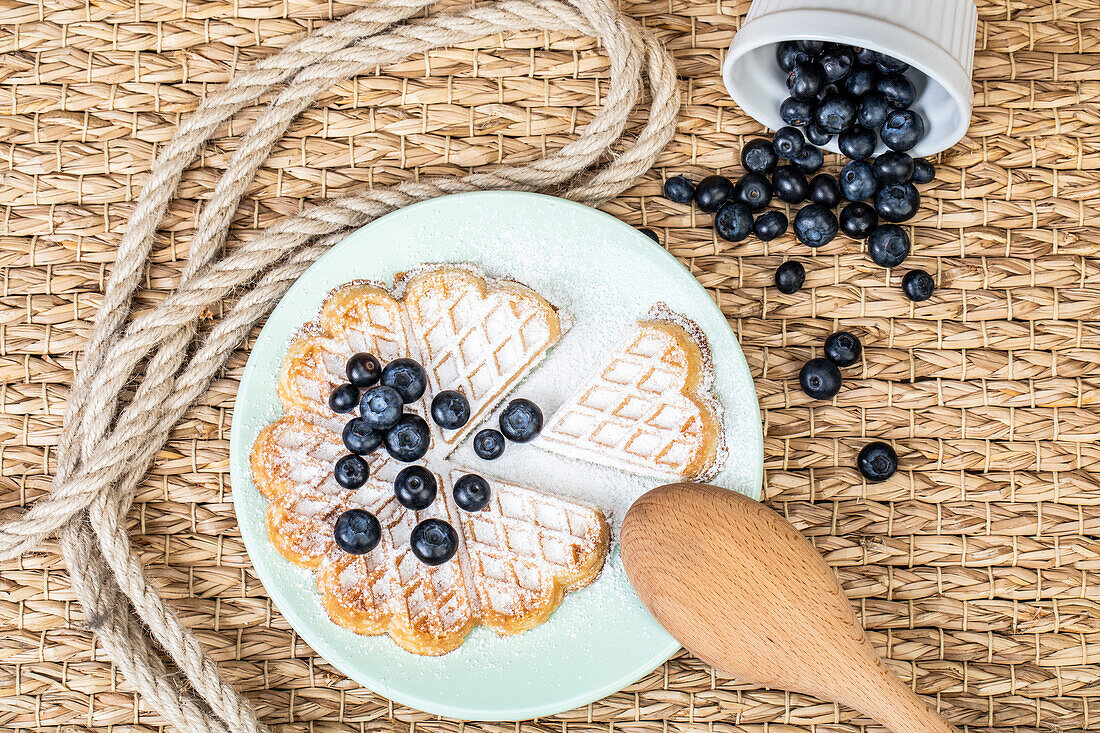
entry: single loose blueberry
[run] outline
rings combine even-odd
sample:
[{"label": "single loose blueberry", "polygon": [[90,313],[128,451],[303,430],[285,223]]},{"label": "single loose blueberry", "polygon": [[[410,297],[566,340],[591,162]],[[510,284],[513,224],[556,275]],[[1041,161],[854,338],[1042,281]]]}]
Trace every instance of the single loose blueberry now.
[{"label": "single loose blueberry", "polygon": [[475,512],[480,511],[488,505],[491,497],[491,491],[488,482],[483,478],[475,474],[466,474],[455,482],[452,494],[456,505],[461,509],[468,512]]},{"label": "single loose blueberry", "polygon": [[418,362],[409,358],[399,358],[388,363],[383,369],[380,381],[382,385],[395,389],[406,404],[412,403],[419,399],[425,392],[427,383],[425,370]]},{"label": "single loose blueberry", "polygon": [[902,281],[902,288],[904,293],[911,301],[920,302],[927,300],[932,296],[935,288],[935,284],[932,276],[923,270],[913,270],[906,273]]},{"label": "single loose blueberry", "polygon": [[393,427],[400,420],[403,407],[403,400],[399,392],[394,388],[383,385],[377,385],[365,391],[360,402],[360,413],[363,420],[369,428],[380,431],[385,431]]},{"label": "single loose blueberry", "polygon": [[807,362],[800,371],[799,380],[802,390],[810,397],[816,399],[830,399],[838,393],[842,383],[841,374],[837,366],[832,362],[824,358],[814,358]]},{"label": "single loose blueberry", "polygon": [[890,112],[890,108],[885,96],[876,92],[872,92],[863,96],[859,101],[857,108],[856,121],[862,126],[872,130],[879,130]]},{"label": "single loose blueberry", "polygon": [[901,265],[909,254],[911,246],[909,237],[903,228],[895,224],[885,224],[877,227],[869,236],[867,242],[869,257],[879,266],[891,268]]},{"label": "single loose blueberry", "polygon": [[360,388],[369,388],[378,382],[381,375],[382,367],[378,359],[370,353],[360,352],[350,357],[346,365],[346,374],[350,383]]},{"label": "single loose blueberry", "polygon": [[355,508],[343,512],[336,521],[334,528],[334,540],[337,547],[348,554],[361,555],[369,552],[381,541],[381,527],[379,522],[373,514],[361,508]]},{"label": "single loose blueberry", "polygon": [[494,460],[503,454],[505,447],[505,439],[502,433],[496,430],[490,428],[479,431],[475,436],[473,442],[473,448],[476,455],[485,460]]},{"label": "single loose blueberry", "polygon": [[754,138],[745,144],[741,150],[741,161],[746,170],[752,173],[764,174],[771,173],[775,168],[778,162],[778,157],[771,142],[765,138]]},{"label": "single loose blueberry", "polygon": [[804,130],[807,140],[814,145],[820,147],[829,143],[832,139],[833,135],[827,132],[815,123],[810,123]]},{"label": "single loose blueberry", "polygon": [[369,478],[369,467],[366,461],[358,455],[353,454],[344,456],[335,462],[334,469],[334,477],[337,483],[344,488],[351,490],[359,489]]},{"label": "single loose blueberry", "polygon": [[788,125],[802,127],[808,125],[812,120],[813,116],[813,112],[816,106],[816,100],[802,100],[792,97],[788,97],[781,103],[780,110],[780,118]]},{"label": "single loose blueberry", "polygon": [[831,210],[818,204],[810,204],[800,209],[794,220],[794,232],[799,241],[811,247],[819,247],[833,240],[838,230],[838,223],[836,217]]},{"label": "single loose blueberry", "polygon": [[815,56],[823,51],[825,47],[825,42],[820,40],[801,40],[797,42],[799,48],[812,56]]},{"label": "single loose blueberry", "polygon": [[677,203],[683,204],[687,204],[691,202],[695,193],[695,187],[689,179],[682,175],[678,175],[666,180],[663,187],[664,195],[669,199]]},{"label": "single loose blueberry", "polygon": [[804,174],[791,165],[784,165],[778,167],[773,175],[773,191],[776,196],[785,202],[794,204],[802,202],[807,198],[809,191],[808,183]]},{"label": "single loose blueberry", "polygon": [[349,412],[355,407],[359,400],[359,388],[351,384],[346,383],[338,386],[330,394],[328,402],[330,409],[337,413],[341,414]]},{"label": "single loose blueberry", "polygon": [[800,289],[805,282],[806,272],[804,267],[799,261],[787,261],[780,265],[776,270],[774,279],[776,287],[781,293],[788,294],[792,294]]},{"label": "single loose blueberry", "polygon": [[791,164],[801,172],[807,175],[815,173],[821,168],[824,162],[824,157],[822,151],[818,148],[811,145],[806,145],[798,156],[791,161]]},{"label": "single loose blueberry", "polygon": [[932,164],[928,161],[924,159],[915,159],[913,172],[910,178],[910,182],[917,184],[922,184],[927,183],[933,180],[935,174],[935,170]]},{"label": "single loose blueberry", "polygon": [[869,48],[861,47],[853,47],[853,51],[858,62],[867,65],[875,65],[875,52]]},{"label": "single loose blueberry", "polygon": [[851,161],[844,166],[839,177],[840,186],[844,197],[850,201],[860,201],[872,197],[877,189],[878,185],[873,173],[871,164],[866,161]]},{"label": "single loose blueberry", "polygon": [[406,467],[399,472],[394,482],[394,490],[396,499],[403,507],[415,511],[423,510],[433,503],[437,494],[437,479],[426,467],[416,465]]},{"label": "single loose blueberry", "polygon": [[881,75],[874,66],[861,64],[854,68],[844,81],[843,88],[853,99],[860,99],[866,94],[873,90],[875,85]]},{"label": "single loose blueberry", "polygon": [[875,59],[876,65],[882,73],[887,74],[904,72],[909,68],[909,64],[905,62],[880,52],[875,52]]},{"label": "single loose blueberry", "polygon": [[841,95],[832,95],[824,98],[815,111],[815,122],[825,131],[834,134],[838,134],[850,128],[857,120],[857,106],[849,97]]},{"label": "single loose blueberry", "polygon": [[875,178],[882,184],[890,185],[908,182],[914,171],[914,159],[908,154],[903,152],[887,151],[877,157],[874,161],[872,167]]},{"label": "single loose blueberry", "polygon": [[896,223],[905,221],[913,217],[919,208],[920,198],[918,191],[913,184],[907,182],[900,184],[880,186],[875,195],[875,208],[880,217],[886,221]]},{"label": "single loose blueberry", "polygon": [[714,222],[715,230],[721,238],[727,241],[736,242],[745,239],[753,229],[753,219],[751,211],[748,206],[738,201],[730,201],[722,206],[715,215]]},{"label": "single loose blueberry", "polygon": [[898,458],[896,453],[890,445],[883,442],[872,442],[863,447],[858,455],[857,461],[858,471],[870,482],[880,482],[889,479],[896,471],[898,467]]},{"label": "single loose blueberry", "polygon": [[853,333],[841,331],[830,335],[824,342],[824,356],[839,367],[850,366],[858,361],[862,352],[862,346],[860,341]]},{"label": "single loose blueberry", "polygon": [[383,440],[387,453],[396,460],[404,462],[411,462],[421,459],[427,453],[430,443],[430,429],[425,420],[416,414],[404,414],[395,426],[386,432]]},{"label": "single loose blueberry", "polygon": [[711,175],[702,179],[696,187],[694,199],[696,204],[700,210],[706,213],[713,213],[733,196],[733,184],[728,177],[720,175]]},{"label": "single loose blueberry", "polygon": [[342,441],[345,447],[353,453],[361,455],[369,454],[378,448],[382,441],[382,433],[372,428],[361,416],[349,421],[342,430]]},{"label": "single loose blueberry", "polygon": [[437,566],[443,564],[453,557],[458,547],[458,535],[452,526],[443,520],[435,518],[430,518],[424,520],[415,526],[410,535],[410,546],[413,553],[420,561],[429,566]]},{"label": "single loose blueberry", "polygon": [[805,145],[805,140],[803,135],[800,130],[792,126],[785,126],[776,131],[773,137],[773,147],[778,157],[790,160],[794,158],[801,153]]},{"label": "single loose blueberry", "polygon": [[855,61],[854,55],[848,48],[838,47],[826,51],[819,56],[817,60],[823,71],[827,83],[836,83],[846,78],[853,69]]},{"label": "single loose blueberry", "polygon": [[536,404],[527,399],[520,398],[511,401],[502,412],[499,418],[499,429],[505,437],[512,441],[521,443],[530,441],[540,433],[543,425],[543,413]]},{"label": "single loose blueberry", "polygon": [[838,138],[838,147],[841,153],[852,160],[864,160],[869,158],[873,155],[877,142],[877,136],[874,131],[861,125],[853,125],[850,129],[840,134]]},{"label": "single loose blueberry", "polygon": [[885,145],[892,150],[901,151],[907,151],[911,149],[923,138],[925,131],[924,121],[920,114],[910,109],[896,109],[887,114],[886,118],[879,129],[879,135]]},{"label": "single loose blueberry", "polygon": [[835,177],[826,173],[816,175],[810,182],[809,187],[809,195],[811,200],[815,203],[827,207],[835,207],[839,202],[841,198],[841,191],[840,186]]},{"label": "single loose blueberry", "polygon": [[770,180],[761,172],[750,172],[737,181],[734,191],[734,199],[746,205],[753,211],[758,211],[766,207],[772,197],[772,186]]},{"label": "single loose blueberry", "polygon": [[638,231],[646,236],[655,242],[659,244],[660,240],[658,235],[653,229],[646,227],[639,227]]},{"label": "single loose blueberry", "polygon": [[754,221],[753,230],[758,239],[762,241],[771,241],[784,233],[788,227],[788,218],[783,212],[773,210],[758,215]]},{"label": "single loose blueberry", "polygon": [[909,107],[913,102],[916,96],[914,86],[910,80],[901,74],[891,74],[878,79],[875,89],[884,96],[891,107],[902,108]]},{"label": "single loose blueberry", "polygon": [[791,96],[797,99],[812,100],[816,98],[826,84],[824,72],[818,63],[811,61],[797,63],[788,74],[786,81],[786,87]]},{"label": "single loose blueberry", "polygon": [[799,47],[797,41],[786,41],[778,44],[776,50],[777,63],[784,72],[790,72],[797,63],[811,60],[811,55],[807,53]]},{"label": "single loose blueberry", "polygon": [[861,202],[853,202],[845,206],[841,211],[839,218],[840,230],[850,237],[857,239],[863,239],[869,236],[878,224],[878,216],[871,205]]},{"label": "single loose blueberry", "polygon": [[470,419],[471,411],[469,402],[463,394],[455,390],[444,390],[435,395],[432,401],[430,410],[433,421],[442,428],[449,430],[455,430],[464,426]]}]

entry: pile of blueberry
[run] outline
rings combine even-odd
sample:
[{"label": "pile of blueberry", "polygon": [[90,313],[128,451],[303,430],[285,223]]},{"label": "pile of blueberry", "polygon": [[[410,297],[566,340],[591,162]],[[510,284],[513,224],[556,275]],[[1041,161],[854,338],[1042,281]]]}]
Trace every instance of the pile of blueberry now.
[{"label": "pile of blueberry", "polygon": [[[366,352],[353,355],[346,364],[347,382],[335,388],[329,396],[329,407],[338,414],[347,414],[358,408],[359,415],[347,422],[342,432],[342,442],[349,452],[334,464],[334,478],[339,485],[351,491],[362,487],[369,478],[369,465],[364,457],[382,446],[397,461],[409,463],[425,457],[430,443],[430,428],[422,417],[404,411],[405,406],[417,402],[425,393],[428,381],[423,366],[411,358],[398,358],[383,366],[375,356]],[[543,412],[531,400],[517,399],[509,403],[499,418],[500,430],[484,429],[474,437],[474,452],[487,461],[498,457],[504,452],[505,438],[517,442],[528,442],[542,430]],[[430,517],[417,524],[410,534],[411,551],[424,563],[433,566],[447,562],[457,552],[458,538],[455,529],[445,520]],[[335,524],[334,537],[337,546],[350,554],[368,554],[381,540],[381,526],[375,515],[359,508],[343,512]],[[438,486],[434,474],[422,465],[411,465],[399,472],[394,483],[395,498],[403,507],[415,511],[426,509],[435,501]],[[472,415],[469,402],[461,392],[446,389],[433,396],[430,409],[432,420],[444,430],[456,430],[466,425]],[[477,512],[487,507],[492,493],[487,480],[475,474],[465,474],[454,483],[453,499],[462,511]]]}]

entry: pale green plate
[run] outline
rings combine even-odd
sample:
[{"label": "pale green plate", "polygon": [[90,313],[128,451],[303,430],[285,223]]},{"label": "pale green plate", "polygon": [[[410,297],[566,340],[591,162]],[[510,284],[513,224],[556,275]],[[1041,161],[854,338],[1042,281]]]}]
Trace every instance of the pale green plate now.
[{"label": "pale green plate", "polygon": [[[387,637],[361,637],[331,624],[319,603],[312,574],[294,567],[277,553],[268,540],[264,520],[266,502],[251,482],[247,456],[258,430],[282,414],[275,390],[287,343],[302,324],[314,316],[328,290],[351,279],[365,278],[392,283],[395,273],[427,262],[471,262],[495,276],[510,276],[530,286],[576,320],[542,368],[549,374],[554,360],[566,361],[566,378],[575,363],[577,381],[583,379],[634,319],[640,318],[657,299],[698,321],[713,347],[716,389],[726,408],[726,432],[731,441],[730,462],[714,483],[759,498],[762,472],[762,434],[757,399],[745,359],[730,328],[708,293],[676,259],[635,229],[595,209],[553,197],[522,193],[488,192],[443,197],[394,212],[347,236],[303,275],[274,310],[249,356],[236,403],[231,441],[231,475],[236,512],[249,555],[270,596],[290,623],[319,654],[359,683],[398,702],[435,714],[477,720],[516,720],[553,714],[588,703],[638,680],[675,653],[679,646],[647,613],[628,584],[617,552],[613,553],[599,579],[583,590],[570,594],[547,622],[519,636],[502,637],[479,627],[459,649],[437,659],[405,653]],[[618,486],[616,473],[570,462],[570,486],[583,474],[600,486]],[[539,463],[533,445],[506,450],[506,457],[522,469],[526,458]],[[528,476],[525,482],[550,491],[558,488],[550,476]],[[539,383],[538,369],[517,392]]]}]

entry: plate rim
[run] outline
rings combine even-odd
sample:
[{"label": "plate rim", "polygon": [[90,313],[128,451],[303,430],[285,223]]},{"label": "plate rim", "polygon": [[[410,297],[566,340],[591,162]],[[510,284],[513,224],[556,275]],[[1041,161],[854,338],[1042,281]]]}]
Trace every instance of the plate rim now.
[{"label": "plate rim", "polygon": [[[657,650],[643,665],[585,693],[562,698],[557,702],[538,705],[504,705],[488,710],[429,700],[416,693],[393,687],[381,676],[364,681],[360,670],[350,671],[341,659],[344,655],[336,653],[335,644],[323,632],[317,631],[296,607],[270,588],[279,586],[267,562],[256,563],[248,547],[253,543],[267,539],[256,536],[238,517],[238,524],[252,570],[263,586],[266,595],[297,633],[322,658],[354,682],[393,701],[426,713],[467,721],[498,721],[525,720],[553,715],[589,704],[637,682],[676,654],[682,646],[670,636],[670,642]],[[728,324],[728,320],[707,290],[681,261],[638,229],[599,209],[567,199],[539,193],[501,190],[467,192],[436,197],[399,208],[349,232],[322,255],[294,281],[269,314],[254,343],[260,342],[285,300],[302,279],[329,259],[337,256],[349,240],[360,237],[390,217],[415,215],[418,210],[440,205],[441,201],[459,199],[533,199],[550,206],[559,206],[602,218],[611,226],[630,233],[622,244],[663,260],[664,264],[684,271]],[[258,492],[249,475],[238,476],[236,457],[241,449],[241,423],[234,419],[230,435],[230,476],[234,515],[244,509],[238,507],[237,479],[245,479],[239,486],[243,489]],[[756,501],[761,499],[763,478],[763,425],[759,418],[751,423],[756,426],[760,450],[751,491],[745,493]],[[237,413],[236,399],[248,393],[258,371],[252,360],[253,349],[248,347],[248,356],[234,400],[234,418]],[[735,332],[730,328],[737,351],[736,355],[752,381],[743,350]],[[755,411],[759,415],[759,399],[754,382],[751,397]]]}]

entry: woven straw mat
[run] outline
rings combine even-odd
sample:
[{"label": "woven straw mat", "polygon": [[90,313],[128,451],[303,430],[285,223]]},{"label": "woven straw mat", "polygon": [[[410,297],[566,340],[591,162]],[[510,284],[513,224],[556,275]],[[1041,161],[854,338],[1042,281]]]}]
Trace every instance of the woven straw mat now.
[{"label": "woven straw mat", "polygon": [[[1100,496],[1090,471],[1100,460],[1095,404],[1100,400],[1100,264],[1096,225],[1100,194],[1100,4],[1095,0],[1004,0],[979,2],[974,119],[967,138],[941,157],[915,223],[915,253],[900,271],[884,272],[846,237],[813,252],[790,237],[732,244],[716,239],[709,218],[661,198],[661,181],[672,174],[737,173],[740,143],[763,130],[729,99],[719,79],[720,60],[750,3],[625,0],[623,9],[660,33],[678,63],[683,105],[678,133],[653,170],[605,210],[634,225],[650,227],[716,297],[743,345],[759,392],[766,435],[766,500],[795,523],[835,567],[875,645],[898,674],[931,699],[956,723],[974,730],[1085,730],[1100,727]],[[134,200],[156,153],[202,96],[249,63],[354,7],[342,0],[51,0],[40,5],[4,0],[0,7],[0,378],[2,507],[9,511],[48,492],[67,387]],[[528,32],[432,53],[338,86],[299,119],[260,172],[236,224],[241,232],[260,230],[311,201],[424,175],[459,173],[487,163],[529,161],[569,139],[597,108],[607,85],[607,62],[593,42]],[[277,731],[358,731],[389,723],[399,730],[456,731],[460,725],[396,705],[342,677],[294,634],[254,575],[233,518],[227,456],[233,402],[246,353],[241,352],[182,422],[139,492],[130,523],[149,572],[228,674]],[[162,727],[93,643],[54,547],[0,567],[0,729],[50,731],[73,722],[104,731],[146,732]],[[725,678],[682,654],[620,693],[560,716],[522,724],[522,731],[603,732],[857,730],[866,719],[806,696],[753,688]],[[149,270],[142,304],[149,306],[172,287],[186,258],[192,223],[255,109],[223,129],[186,176]],[[797,370],[841,326],[861,334],[866,350],[834,402],[812,402],[797,389]],[[870,437],[893,441],[903,469],[889,482],[867,485],[853,467],[856,452]],[[790,256],[807,263],[807,288],[788,297],[769,287],[776,266]],[[898,285],[909,266],[933,272],[939,289],[926,304],[907,302]],[[467,724],[467,730],[521,731],[521,724]]]}]

